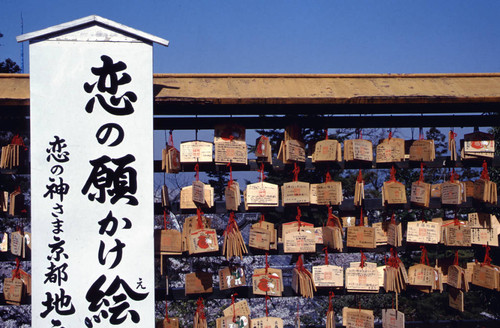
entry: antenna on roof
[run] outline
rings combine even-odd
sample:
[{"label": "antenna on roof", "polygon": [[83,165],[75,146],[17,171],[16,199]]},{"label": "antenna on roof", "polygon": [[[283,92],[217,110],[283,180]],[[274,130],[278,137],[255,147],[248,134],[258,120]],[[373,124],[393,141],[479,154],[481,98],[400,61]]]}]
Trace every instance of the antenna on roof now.
[{"label": "antenna on roof", "polygon": [[[24,73],[24,43],[21,43],[21,73]],[[21,35],[24,34],[23,21],[23,16],[21,11]]]}]

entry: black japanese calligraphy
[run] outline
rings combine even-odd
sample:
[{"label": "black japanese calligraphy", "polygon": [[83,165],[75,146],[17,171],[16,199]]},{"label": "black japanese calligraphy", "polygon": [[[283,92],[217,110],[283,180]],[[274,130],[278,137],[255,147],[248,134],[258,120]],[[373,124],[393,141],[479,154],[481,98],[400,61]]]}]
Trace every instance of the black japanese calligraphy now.
[{"label": "black japanese calligraphy", "polygon": [[41,304],[46,307],[45,311],[39,314],[43,319],[50,313],[55,310],[57,314],[65,316],[70,315],[75,313],[75,309],[73,305],[71,300],[72,300],[71,296],[65,294],[65,290],[62,288],[60,288],[60,292],[55,294],[54,296],[50,293],[46,291],[46,300]]},{"label": "black japanese calligraphy", "polygon": [[[119,86],[130,83],[132,79],[129,74],[123,72],[119,79],[117,73],[126,69],[127,65],[120,61],[113,64],[113,59],[108,56],[104,55],[101,58],[103,63],[102,67],[92,67],[91,72],[95,75],[99,77],[98,81],[92,84],[86,82],[84,85],[84,90],[88,93],[92,93],[97,83],[97,90],[100,92],[90,99],[86,105],[85,108],[88,113],[92,113],[94,106],[96,97],[97,98],[101,107],[109,113],[115,115],[128,115],[133,113],[134,109],[132,103],[137,101],[137,97],[135,93],[127,90],[122,96],[116,97]],[[104,96],[100,93],[106,93],[110,94],[109,103],[106,100]],[[124,105],[121,107],[117,106],[123,101]]]},{"label": "black japanese calligraphy", "polygon": [[[97,159],[89,161],[93,168],[82,190],[83,195],[88,194],[88,199],[92,201],[96,200],[100,203],[106,202],[106,194],[111,196],[111,204],[115,204],[119,200],[123,198],[128,199],[127,204],[134,206],[138,204],[137,199],[133,196],[137,190],[137,173],[135,169],[131,167],[126,166],[135,161],[135,157],[131,153],[120,158],[112,159],[108,156],[104,155]],[[114,170],[107,166],[109,164],[114,164],[117,168]],[[93,193],[89,191],[91,187],[98,190]]]}]

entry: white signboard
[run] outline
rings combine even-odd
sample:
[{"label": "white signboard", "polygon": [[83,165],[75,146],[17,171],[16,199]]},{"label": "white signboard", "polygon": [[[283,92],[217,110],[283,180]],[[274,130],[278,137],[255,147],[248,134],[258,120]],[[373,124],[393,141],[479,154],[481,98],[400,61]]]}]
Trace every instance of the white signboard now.
[{"label": "white signboard", "polygon": [[126,37],[101,25],[80,29],[30,44],[32,225],[33,233],[32,271],[33,281],[32,306],[32,326],[37,327],[154,327],[153,180],[153,117],[152,44],[136,40],[128,33]]}]

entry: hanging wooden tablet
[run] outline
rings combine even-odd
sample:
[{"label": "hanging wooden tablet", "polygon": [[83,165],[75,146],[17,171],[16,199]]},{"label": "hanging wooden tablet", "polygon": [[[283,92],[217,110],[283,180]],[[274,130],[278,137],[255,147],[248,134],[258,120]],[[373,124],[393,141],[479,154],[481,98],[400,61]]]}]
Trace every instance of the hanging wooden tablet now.
[{"label": "hanging wooden tablet", "polygon": [[375,231],[375,241],[377,246],[387,245],[388,243],[388,229],[389,223],[385,221],[381,222],[373,223],[372,226]]},{"label": "hanging wooden tablet", "polygon": [[6,191],[0,191],[0,212],[4,212],[4,213],[8,211],[8,209],[9,193]]},{"label": "hanging wooden tablet", "polygon": [[161,203],[163,208],[171,207],[170,206],[170,202],[169,198],[168,187],[165,185],[163,185],[161,191]]},{"label": "hanging wooden tablet", "polygon": [[456,142],[456,133],[454,133],[451,129],[448,134],[448,149],[450,153],[450,159],[451,161],[455,161],[459,158],[457,157]]},{"label": "hanging wooden tablet", "polygon": [[347,228],[347,247],[367,248],[370,249],[376,248],[375,233],[374,229],[372,227],[356,226],[352,226]]},{"label": "hanging wooden tablet", "polygon": [[244,272],[243,267],[236,265],[232,266],[224,267],[218,271],[219,279],[219,290],[225,290],[245,285],[246,283],[245,273]]},{"label": "hanging wooden tablet", "polygon": [[328,265],[324,265],[314,266],[312,268],[312,274],[314,282],[316,287],[343,287],[344,285],[343,273],[343,268],[339,266],[332,265]]},{"label": "hanging wooden tablet", "polygon": [[214,140],[215,153],[215,157],[214,162],[219,163],[248,164],[247,155],[247,146],[245,140],[239,140],[233,139],[229,140],[225,140],[222,138],[215,137]]},{"label": "hanging wooden tablet", "polygon": [[325,328],[335,328],[335,316],[333,308],[332,300],[334,296],[334,294],[331,290],[329,293],[329,302],[328,309],[326,315],[326,324]]},{"label": "hanging wooden tablet", "polygon": [[309,192],[310,187],[308,182],[292,181],[294,182],[288,182],[284,183],[281,190],[282,192],[282,201],[283,205],[309,205],[310,201],[310,196]]},{"label": "hanging wooden tablet", "polygon": [[499,285],[499,281],[498,272],[494,267],[490,265],[486,265],[478,263],[474,265],[473,270],[471,283],[475,285],[489,289],[493,290],[497,289]]},{"label": "hanging wooden tablet", "polygon": [[421,163],[420,168],[420,176],[418,181],[412,183],[411,188],[411,194],[410,201],[413,205],[428,208],[429,206],[431,194],[431,184],[425,183],[424,180],[423,167],[423,163]]},{"label": "hanging wooden tablet", "polygon": [[290,230],[284,233],[283,237],[284,253],[306,253],[308,252],[312,253],[316,251],[316,247],[314,229],[309,227],[305,227],[301,226],[299,230]]},{"label": "hanging wooden tablet", "polygon": [[163,323],[163,328],[179,328],[179,318],[175,317],[169,317],[171,318],[166,318],[164,319],[162,325]]},{"label": "hanging wooden tablet", "polygon": [[354,265],[346,269],[345,276],[345,286],[348,292],[357,292],[378,293],[379,289],[379,275],[376,266],[372,266],[368,265],[361,267],[360,265],[354,266]]},{"label": "hanging wooden tablet", "polygon": [[294,269],[292,271],[292,287],[295,292],[303,297],[308,298],[313,298],[316,289],[313,277],[310,271],[305,268],[303,263],[302,256],[299,256],[299,258]]},{"label": "hanging wooden tablet", "polygon": [[24,206],[24,198],[20,189],[20,187],[17,187],[9,196],[9,215],[13,216],[21,214],[21,212]]},{"label": "hanging wooden tablet", "polygon": [[250,319],[251,312],[248,304],[247,300],[242,300],[235,303],[232,303],[230,306],[223,310],[223,312],[224,316],[229,317],[234,315],[242,317],[244,316],[248,319]]},{"label": "hanging wooden tablet", "polygon": [[240,317],[226,316],[224,317],[220,317],[216,319],[216,328],[249,328],[250,322],[250,320],[246,317]]},{"label": "hanging wooden tablet", "polygon": [[340,205],[343,200],[342,187],[342,183],[339,181],[329,181],[317,185],[317,205]]},{"label": "hanging wooden tablet", "polygon": [[329,162],[342,161],[341,153],[340,149],[340,143],[336,140],[327,139],[319,141],[315,144],[314,151],[312,155],[312,163],[319,162]]},{"label": "hanging wooden tablet", "polygon": [[256,183],[247,185],[245,200],[246,205],[248,208],[261,207],[279,207],[279,198],[278,185],[265,182],[258,182]]},{"label": "hanging wooden tablet", "polygon": [[181,232],[173,229],[164,229],[160,231],[160,250],[163,254],[174,255],[180,255],[182,252],[182,236]]},{"label": "hanging wooden tablet", "polygon": [[11,233],[11,242],[10,246],[11,252],[14,256],[21,256],[23,251],[24,241],[23,235],[20,231],[16,231]]},{"label": "hanging wooden tablet", "polygon": [[388,226],[388,230],[387,243],[395,247],[401,247],[402,245],[402,234],[403,236],[402,230],[402,226],[400,222],[399,223],[391,222]]},{"label": "hanging wooden tablet", "polygon": [[462,224],[457,220],[443,225],[444,229],[444,237],[443,241],[445,245],[449,246],[466,247],[471,247],[471,228],[467,226]]},{"label": "hanging wooden tablet", "polygon": [[354,139],[350,140],[344,140],[344,157],[345,161],[356,161],[373,162],[373,149],[372,142],[368,140],[360,139]]},{"label": "hanging wooden tablet", "polygon": [[195,163],[212,162],[213,145],[211,142],[199,141],[192,141],[188,142],[182,142],[180,145],[180,163]]},{"label": "hanging wooden tablet", "polygon": [[195,294],[208,293],[213,293],[213,281],[212,274],[207,272],[194,272],[186,274],[185,279],[185,295]]},{"label": "hanging wooden tablet", "polygon": [[486,245],[498,247],[499,245],[498,236],[500,231],[497,226],[492,228],[471,228],[471,245]]},{"label": "hanging wooden tablet", "polygon": [[3,290],[5,302],[8,304],[16,305],[20,305],[22,299],[23,293],[23,283],[21,279],[17,278],[4,278],[3,284]]},{"label": "hanging wooden tablet", "polygon": [[359,172],[355,185],[355,191],[354,198],[353,203],[354,201],[354,206],[362,206],[365,195],[364,194],[364,181],[362,177],[361,169],[360,168]]},{"label": "hanging wooden tablet", "polygon": [[224,231],[223,254],[228,260],[233,257],[240,257],[242,260],[243,254],[248,253],[247,249],[240,231],[236,222],[234,218],[234,212],[230,212],[229,221],[225,231]]},{"label": "hanging wooden tablet", "polygon": [[274,317],[270,317],[266,316],[266,317],[257,318],[251,320],[251,327],[254,328],[283,328],[283,320],[280,318]]},{"label": "hanging wooden tablet", "polygon": [[411,145],[409,151],[409,157],[410,161],[414,161],[427,162],[435,160],[435,149],[434,140],[415,140]]},{"label": "hanging wooden tablet", "polygon": [[491,134],[477,131],[472,133],[464,135],[463,143],[461,151],[461,156],[463,160],[472,159],[478,159],[493,158],[495,151],[495,145],[494,136]]},{"label": "hanging wooden tablet", "polygon": [[406,231],[407,242],[415,243],[438,244],[440,240],[441,228],[441,224],[434,222],[413,221],[407,223],[407,233]]},{"label": "hanging wooden tablet", "polygon": [[461,312],[465,312],[464,303],[464,293],[462,290],[451,287],[449,289],[448,287],[449,302],[449,306]]},{"label": "hanging wooden tablet", "polygon": [[382,197],[383,205],[407,204],[407,202],[405,186],[401,183],[396,180],[395,175],[396,171],[393,165],[391,169],[390,180],[383,183],[382,192]]},{"label": "hanging wooden tablet", "polygon": [[344,307],[342,311],[342,325],[349,328],[374,328],[374,316],[372,310],[367,310],[355,308],[350,308]]},{"label": "hanging wooden tablet", "polygon": [[399,311],[395,309],[382,309],[382,327],[385,328],[404,328],[405,326],[405,317],[404,313]]},{"label": "hanging wooden tablet", "polygon": [[203,299],[200,297],[197,302],[197,306],[195,314],[193,320],[193,328],[207,328],[207,322],[204,309]]},{"label": "hanging wooden tablet", "polygon": [[241,199],[240,188],[238,182],[234,181],[232,181],[232,183],[225,188],[225,196],[226,210],[231,211],[238,211],[239,207],[241,203]]},{"label": "hanging wooden tablet", "polygon": [[212,252],[216,252],[219,250],[216,231],[215,229],[198,229],[191,232],[188,237],[188,250],[190,255],[195,254]]},{"label": "hanging wooden tablet", "polygon": [[382,163],[399,162],[404,160],[405,151],[404,150],[404,139],[398,138],[393,138],[390,132],[389,138],[382,140],[376,148],[376,163]]},{"label": "hanging wooden tablet", "polygon": [[253,225],[250,229],[249,238],[249,246],[253,248],[265,250],[269,250],[270,249],[271,239],[271,232],[264,228],[259,227],[259,223]]},{"label": "hanging wooden tablet", "polygon": [[255,269],[252,278],[252,286],[253,294],[260,295],[278,296],[282,296],[283,286],[282,274],[281,269],[269,268],[261,268],[259,269]]},{"label": "hanging wooden tablet", "polygon": [[5,232],[3,235],[2,241],[0,245],[0,251],[3,252],[7,252],[8,250],[8,244],[9,238],[7,233]]},{"label": "hanging wooden tablet", "polygon": [[[197,205],[193,201],[193,186],[182,187],[180,194],[180,209],[196,209]],[[204,185],[204,206],[209,208],[213,207],[214,203],[214,188],[208,185]]]},{"label": "hanging wooden tablet", "polygon": [[262,161],[266,163],[272,163],[272,150],[270,142],[268,137],[264,136],[260,136],[256,141],[256,145],[255,156],[259,159],[257,160]]}]

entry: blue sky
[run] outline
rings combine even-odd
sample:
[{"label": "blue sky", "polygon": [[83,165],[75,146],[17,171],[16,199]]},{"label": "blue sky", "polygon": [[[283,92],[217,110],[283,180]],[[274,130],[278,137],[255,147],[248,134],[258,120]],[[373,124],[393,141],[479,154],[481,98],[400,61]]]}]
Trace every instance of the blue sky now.
[{"label": "blue sky", "polygon": [[[154,72],[161,73],[412,73],[500,72],[500,1],[461,1],[435,0],[431,1],[337,0],[193,0],[189,1],[155,0],[130,1],[58,0],[1,0],[0,31],[4,36],[0,41],[0,60],[9,57],[20,64],[20,45],[16,43],[15,36],[21,34],[21,12],[24,19],[24,33],[30,32],[93,14],[98,15],[170,40],[170,47],[155,46]],[[28,50],[25,44],[25,69],[28,73]]]}]

